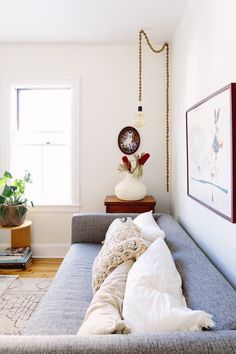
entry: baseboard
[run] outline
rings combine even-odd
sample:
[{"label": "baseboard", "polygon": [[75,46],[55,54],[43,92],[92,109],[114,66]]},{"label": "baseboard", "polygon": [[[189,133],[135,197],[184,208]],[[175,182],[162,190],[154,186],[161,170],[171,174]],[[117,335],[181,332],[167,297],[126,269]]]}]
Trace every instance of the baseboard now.
[{"label": "baseboard", "polygon": [[11,247],[11,243],[10,242],[6,243],[7,242],[3,243],[1,241],[0,247],[2,248],[0,249],[4,249],[10,247]]},{"label": "baseboard", "polygon": [[33,258],[64,258],[70,247],[70,244],[42,244],[34,243],[31,245],[33,256]]}]

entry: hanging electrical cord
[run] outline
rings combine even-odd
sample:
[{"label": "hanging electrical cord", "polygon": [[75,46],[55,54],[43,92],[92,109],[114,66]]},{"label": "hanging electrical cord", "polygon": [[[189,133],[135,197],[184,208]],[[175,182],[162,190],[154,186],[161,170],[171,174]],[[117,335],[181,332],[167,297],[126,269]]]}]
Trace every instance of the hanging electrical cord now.
[{"label": "hanging electrical cord", "polygon": [[[169,111],[169,47],[168,43],[164,43],[162,47],[160,49],[156,49],[152,46],[148,37],[146,33],[141,29],[139,32],[139,77],[138,81],[139,85],[138,92],[139,104],[138,111],[142,113],[142,35],[143,35],[150,49],[155,53],[160,53],[164,51],[166,48],[166,188],[167,192],[169,192],[170,184],[169,180],[170,178],[170,167],[169,162],[170,158],[169,143],[170,132]],[[142,119],[145,120],[146,118]]]}]

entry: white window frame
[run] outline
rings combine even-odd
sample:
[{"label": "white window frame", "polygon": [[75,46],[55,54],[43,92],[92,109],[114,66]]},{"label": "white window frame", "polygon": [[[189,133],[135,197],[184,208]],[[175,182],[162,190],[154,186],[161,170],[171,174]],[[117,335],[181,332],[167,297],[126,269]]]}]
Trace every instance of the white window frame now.
[{"label": "white window frame", "polygon": [[72,122],[71,129],[72,133],[71,140],[71,167],[72,165],[71,175],[72,203],[69,205],[37,205],[33,208],[29,207],[31,212],[40,212],[45,209],[45,211],[59,211],[78,212],[78,208],[80,208],[80,189],[79,166],[79,103],[79,91],[80,81],[79,77],[62,77],[58,76],[53,78],[47,77],[28,78],[22,77],[2,77],[0,90],[2,93],[2,99],[0,103],[1,109],[0,114],[6,117],[5,121],[6,125],[4,130],[5,134],[0,134],[0,142],[3,137],[0,148],[4,155],[1,159],[0,164],[4,169],[12,171],[14,158],[14,142],[15,140],[14,133],[17,120],[16,107],[17,103],[16,98],[16,88],[35,88],[42,87],[46,88],[59,87],[70,87],[72,91]]}]

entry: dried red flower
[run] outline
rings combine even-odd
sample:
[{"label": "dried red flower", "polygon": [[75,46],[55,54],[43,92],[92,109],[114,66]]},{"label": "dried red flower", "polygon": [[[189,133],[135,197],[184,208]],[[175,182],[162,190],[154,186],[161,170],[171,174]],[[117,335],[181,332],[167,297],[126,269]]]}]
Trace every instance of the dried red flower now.
[{"label": "dried red flower", "polygon": [[147,161],[150,156],[150,154],[148,153],[146,153],[142,155],[138,160],[139,164],[144,165],[146,161]]},{"label": "dried red flower", "polygon": [[[119,171],[125,171],[131,174],[136,178],[140,178],[142,176],[143,172],[143,166],[147,160],[150,156],[150,154],[148,153],[143,153],[141,155],[137,154],[134,154],[134,160],[132,160],[130,161],[127,156],[123,156],[122,158],[122,162],[119,166]],[[136,163],[135,164],[133,167],[132,162]]]},{"label": "dried red flower", "polygon": [[127,157],[128,156],[123,156],[122,159],[123,163],[127,169],[128,170],[131,172],[131,164]]}]

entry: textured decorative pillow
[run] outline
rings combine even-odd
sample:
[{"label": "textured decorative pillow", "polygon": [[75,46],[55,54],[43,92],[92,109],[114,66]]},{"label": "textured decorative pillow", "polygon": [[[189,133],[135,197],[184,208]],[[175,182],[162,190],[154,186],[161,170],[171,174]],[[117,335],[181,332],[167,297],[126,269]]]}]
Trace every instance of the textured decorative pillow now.
[{"label": "textured decorative pillow", "polygon": [[105,240],[108,240],[113,233],[123,224],[122,219],[118,218],[116,219],[114,219],[110,225],[107,231],[105,236]]},{"label": "textured decorative pillow", "polygon": [[158,237],[165,238],[165,234],[163,230],[160,229],[160,228],[154,219],[152,215],[152,211],[151,211],[140,214],[132,221],[138,226],[139,226],[143,234],[144,239],[151,242],[155,241]]},{"label": "textured decorative pillow", "polygon": [[119,265],[111,274],[110,273],[94,296],[92,301],[86,313],[83,323],[78,332],[78,335],[98,335],[118,333],[128,333],[131,331],[126,326],[121,316],[122,312],[124,294],[127,276],[130,269],[134,262],[133,260],[129,260]]},{"label": "textured decorative pillow", "polygon": [[92,282],[93,292],[97,291],[100,287],[103,282],[110,273],[120,264],[130,259],[137,259],[147,248],[149,244],[148,242],[142,239],[142,234],[140,230],[133,222],[131,218],[128,218],[126,222],[125,222],[106,238],[104,244],[94,262],[92,272]]},{"label": "textured decorative pillow", "polygon": [[203,311],[193,311],[187,307],[182,293],[180,276],[176,268],[170,252],[165,242],[162,238],[158,238],[134,264],[129,273],[126,284],[123,307],[123,317],[126,324],[135,333],[182,331],[195,331],[200,329],[213,327],[214,323],[211,318],[212,316]]}]

